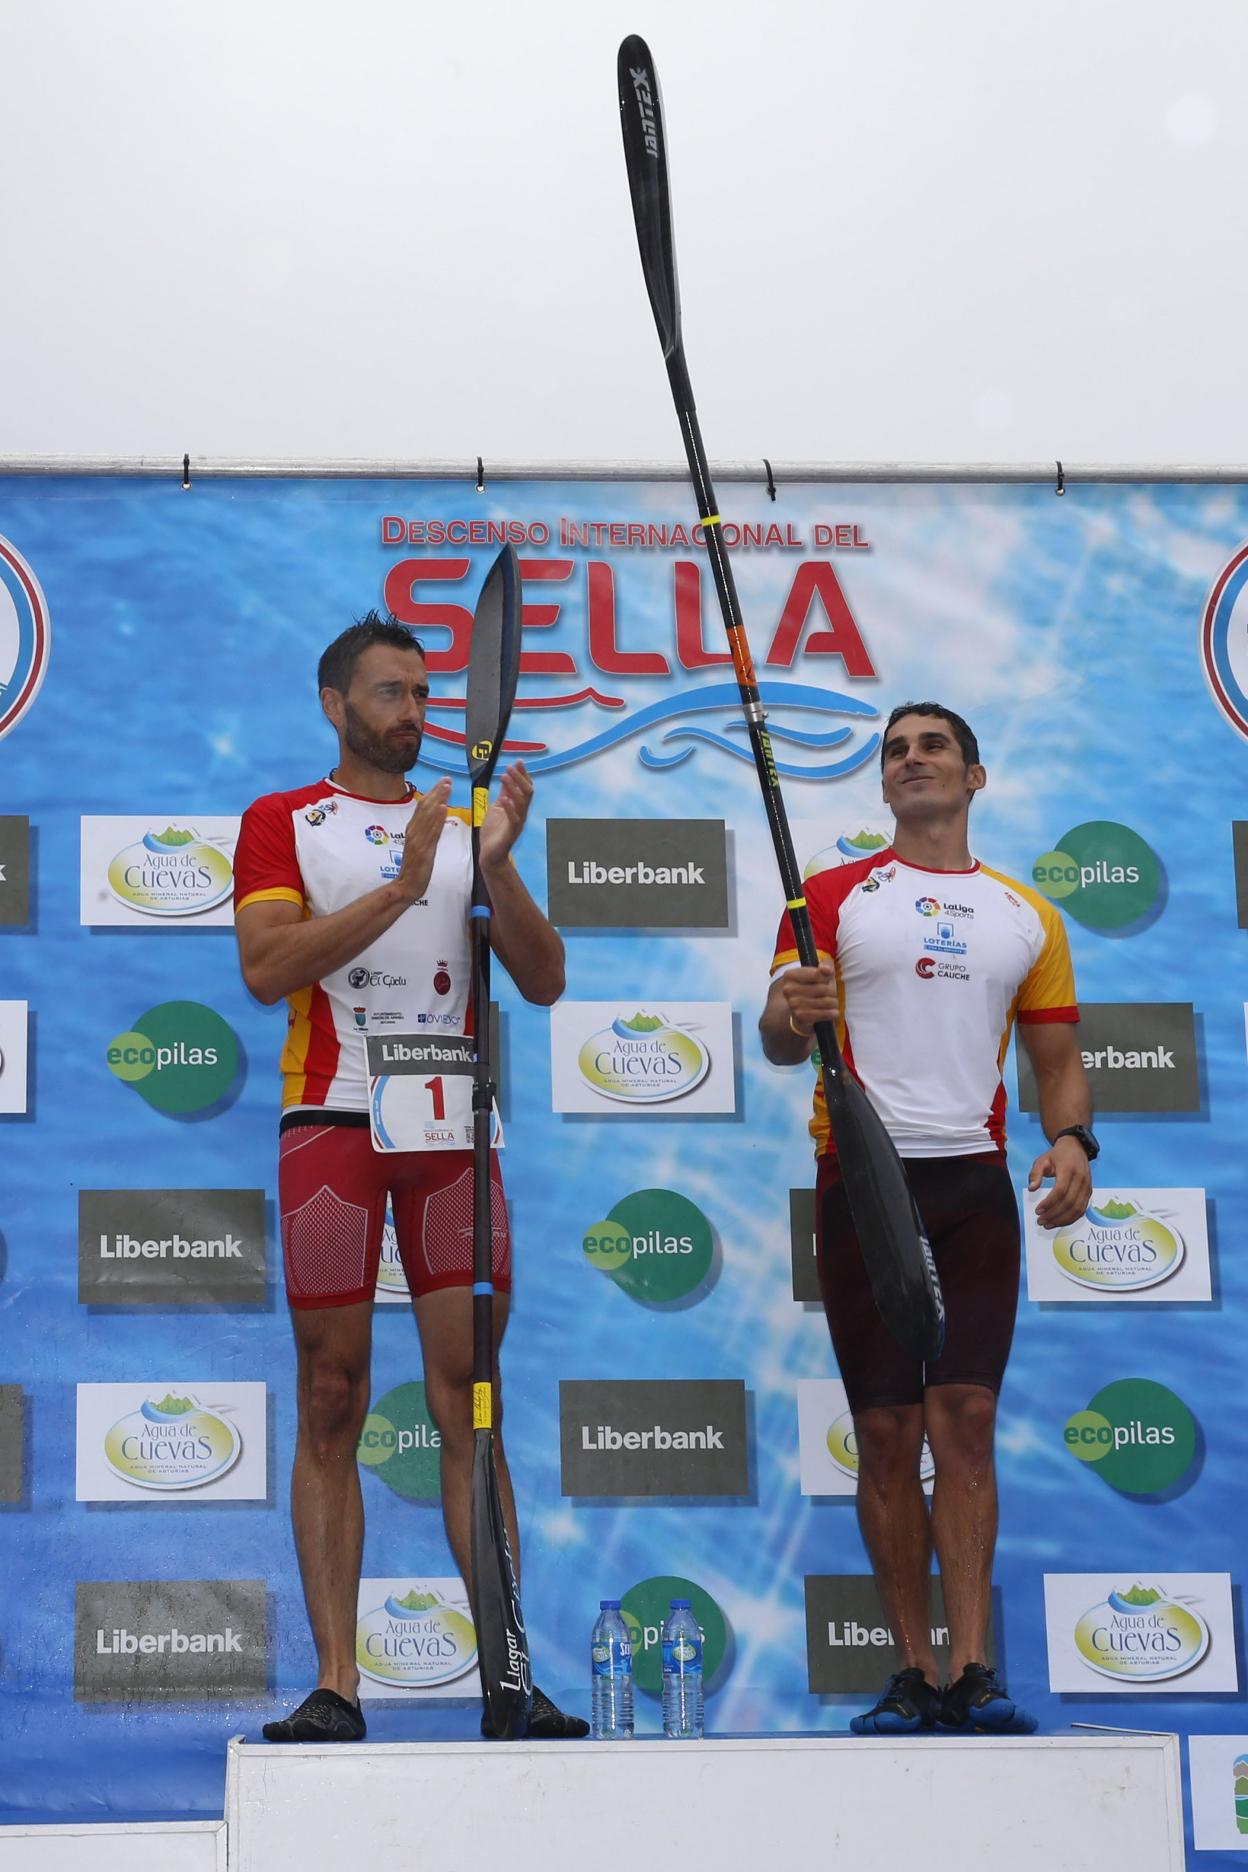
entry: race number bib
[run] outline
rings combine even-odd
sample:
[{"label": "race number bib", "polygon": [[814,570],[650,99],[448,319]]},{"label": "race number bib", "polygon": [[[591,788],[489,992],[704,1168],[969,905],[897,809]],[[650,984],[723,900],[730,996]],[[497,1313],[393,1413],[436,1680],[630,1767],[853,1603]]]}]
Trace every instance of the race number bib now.
[{"label": "race number bib", "polygon": [[[444,1038],[421,1034],[391,1034],[365,1037],[369,1086],[369,1113],[372,1147],[381,1152],[435,1151],[472,1149],[474,1139],[472,1041],[462,1036]],[[496,1105],[492,1113],[491,1148],[500,1148],[504,1142]]]}]

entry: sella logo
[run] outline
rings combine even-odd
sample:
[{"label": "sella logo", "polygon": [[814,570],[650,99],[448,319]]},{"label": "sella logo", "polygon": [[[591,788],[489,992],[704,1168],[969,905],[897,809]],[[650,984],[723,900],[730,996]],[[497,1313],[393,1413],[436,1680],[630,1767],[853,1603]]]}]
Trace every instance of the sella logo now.
[{"label": "sella logo", "polygon": [[46,600],[32,570],[13,544],[0,536],[0,739],[18,723],[33,703],[46,673],[50,651],[50,621]]}]

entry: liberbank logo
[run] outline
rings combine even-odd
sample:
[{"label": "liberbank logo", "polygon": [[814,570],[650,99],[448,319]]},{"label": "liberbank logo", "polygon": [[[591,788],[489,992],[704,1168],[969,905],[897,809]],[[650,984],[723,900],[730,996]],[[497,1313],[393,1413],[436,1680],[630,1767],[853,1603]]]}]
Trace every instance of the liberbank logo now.
[{"label": "liberbank logo", "polygon": [[[899,1666],[895,1640],[872,1576],[805,1576],[805,1587],[808,1687],[813,1694],[858,1694],[878,1691],[882,1679]],[[948,1624],[938,1578],[932,1578],[929,1634],[941,1682],[947,1680],[949,1661]],[[996,1655],[994,1631],[989,1626],[986,1663],[993,1665]]]},{"label": "liberbank logo", "polygon": [[[1191,1003],[1114,1003],[1081,1003],[1076,1031],[1096,1110],[1103,1112],[1195,1112],[1201,1108],[1194,1011]],[[1034,1076],[1024,1047],[1017,1050],[1020,1108],[1031,1113],[1039,1110]]]},{"label": "liberbank logo", "polygon": [[724,928],[728,926],[726,833],[723,820],[552,819],[547,822],[547,871],[549,915],[555,924],[569,928]]},{"label": "liberbank logo", "polygon": [[742,1380],[619,1380],[585,1381],[565,1380],[560,1382],[560,1419],[562,1494],[569,1496],[724,1496],[745,1494],[750,1486],[745,1386]]},{"label": "liberbank logo", "polygon": [[76,1587],[74,1696],[80,1701],[111,1702],[216,1699],[261,1695],[268,1685],[266,1582],[255,1580],[152,1580],[79,1582]]},{"label": "liberbank logo", "polygon": [[0,815],[0,927],[22,927],[29,921],[29,863],[30,835],[29,818],[24,815]]},{"label": "liberbank logo", "polygon": [[11,542],[0,536],[0,738],[7,734],[31,707],[46,673],[50,651],[50,621],[46,599],[29,565]]},{"label": "liberbank logo", "polygon": [[152,1008],[138,1018],[131,1029],[114,1036],[104,1052],[109,1069],[157,1110],[179,1115],[208,1108],[228,1093],[239,1066],[239,1042],[231,1027],[211,1009],[196,1002],[173,1001]]},{"label": "liberbank logo", "polygon": [[361,1579],[357,1604],[356,1660],[364,1680],[363,1693],[372,1698],[409,1698],[422,1694],[450,1694],[479,1695],[476,1679],[477,1643],[466,1588],[459,1578]]},{"label": "liberbank logo", "polygon": [[232,921],[233,855],[240,824],[237,816],[211,816],[188,820],[163,817],[150,819],[131,816],[83,816],[81,827],[81,922],[91,926],[150,924],[154,921],[179,925],[227,925]]},{"label": "liberbank logo", "polygon": [[222,1305],[263,1303],[266,1293],[266,1246],[263,1190],[83,1190],[79,1194],[79,1303],[97,1305]]}]

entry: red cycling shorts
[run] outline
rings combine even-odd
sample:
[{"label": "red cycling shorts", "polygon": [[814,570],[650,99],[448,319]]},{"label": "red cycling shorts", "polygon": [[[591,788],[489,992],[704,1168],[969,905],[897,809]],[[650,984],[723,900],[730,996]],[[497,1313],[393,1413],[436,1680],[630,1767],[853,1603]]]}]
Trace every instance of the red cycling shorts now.
[{"label": "red cycling shorts", "polygon": [[[328,1308],[358,1303],[374,1296],[388,1198],[391,1204],[398,1248],[411,1294],[416,1298],[439,1289],[473,1284],[473,1180],[471,1151],[381,1153],[373,1148],[366,1115],[336,1112],[313,1117],[302,1112],[287,1114],[281,1121],[279,1152],[279,1203],[287,1295],[292,1308]],[[492,1276],[496,1291],[509,1292],[511,1284],[511,1249],[507,1211],[497,1153],[491,1152]]]}]

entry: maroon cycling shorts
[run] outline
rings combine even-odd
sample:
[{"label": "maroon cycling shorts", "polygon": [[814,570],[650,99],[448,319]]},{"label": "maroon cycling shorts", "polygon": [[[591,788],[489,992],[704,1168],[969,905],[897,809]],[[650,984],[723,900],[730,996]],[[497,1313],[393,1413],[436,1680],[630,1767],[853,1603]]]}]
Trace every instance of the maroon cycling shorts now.
[{"label": "maroon cycling shorts", "polygon": [[877,1311],[836,1161],[820,1157],[816,1186],[817,1252],[820,1283],[833,1346],[851,1410],[920,1403],[926,1384],[976,1384],[999,1392],[1013,1336],[1020,1275],[1020,1228],[1014,1189],[1002,1155],[994,1153],[960,1157],[905,1160],[905,1170],[930,1242],[946,1305],[946,1337],[940,1359],[925,1366],[898,1347]]},{"label": "maroon cycling shorts", "polygon": [[[382,1153],[373,1148],[366,1115],[334,1112],[312,1118],[301,1112],[287,1114],[281,1121],[279,1151],[279,1202],[287,1294],[291,1308],[325,1308],[353,1304],[374,1297],[388,1197],[391,1203],[398,1248],[411,1294],[417,1297],[441,1289],[473,1284],[473,1191],[471,1150]],[[497,1153],[491,1152],[492,1267],[495,1290],[508,1293],[511,1285],[511,1251],[508,1219]]]}]

